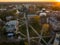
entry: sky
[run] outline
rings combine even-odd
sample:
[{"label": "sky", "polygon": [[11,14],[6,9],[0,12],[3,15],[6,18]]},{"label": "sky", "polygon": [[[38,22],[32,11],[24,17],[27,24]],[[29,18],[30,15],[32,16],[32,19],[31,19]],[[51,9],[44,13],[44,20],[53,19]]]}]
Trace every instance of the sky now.
[{"label": "sky", "polygon": [[0,0],[0,2],[56,2],[56,0]]}]

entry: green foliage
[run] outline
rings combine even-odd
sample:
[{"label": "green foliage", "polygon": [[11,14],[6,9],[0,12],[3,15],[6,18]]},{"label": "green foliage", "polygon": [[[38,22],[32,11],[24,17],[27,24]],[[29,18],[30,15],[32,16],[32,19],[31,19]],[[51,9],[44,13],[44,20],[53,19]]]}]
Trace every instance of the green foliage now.
[{"label": "green foliage", "polygon": [[11,10],[13,11],[6,11],[0,12],[0,18],[5,21],[6,20],[6,16],[16,16],[15,12],[16,14],[16,10]]}]

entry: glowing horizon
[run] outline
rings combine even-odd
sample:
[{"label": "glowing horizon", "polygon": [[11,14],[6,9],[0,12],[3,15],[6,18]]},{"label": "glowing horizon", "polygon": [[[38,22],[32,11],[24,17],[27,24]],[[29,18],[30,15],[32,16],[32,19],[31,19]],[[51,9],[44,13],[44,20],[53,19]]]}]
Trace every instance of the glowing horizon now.
[{"label": "glowing horizon", "polygon": [[56,2],[60,0],[58,0],[0,0],[0,2]]}]

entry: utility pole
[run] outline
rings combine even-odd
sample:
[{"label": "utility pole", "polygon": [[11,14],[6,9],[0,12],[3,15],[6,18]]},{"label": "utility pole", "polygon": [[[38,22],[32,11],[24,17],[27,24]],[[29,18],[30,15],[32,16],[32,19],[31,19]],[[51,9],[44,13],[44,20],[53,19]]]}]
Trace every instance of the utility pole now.
[{"label": "utility pole", "polygon": [[27,35],[28,41],[28,45],[30,45],[30,40],[29,31],[28,22],[28,18],[26,14],[24,12],[25,20],[26,25]]},{"label": "utility pole", "polygon": [[30,45],[30,39],[29,32],[29,28],[28,17],[27,15],[28,11],[27,9],[23,4],[22,7],[23,10],[22,10],[24,14],[25,21],[27,33],[28,43],[28,45]]},{"label": "utility pole", "polygon": [[57,32],[56,35],[53,45],[59,45],[59,36],[60,36]]}]

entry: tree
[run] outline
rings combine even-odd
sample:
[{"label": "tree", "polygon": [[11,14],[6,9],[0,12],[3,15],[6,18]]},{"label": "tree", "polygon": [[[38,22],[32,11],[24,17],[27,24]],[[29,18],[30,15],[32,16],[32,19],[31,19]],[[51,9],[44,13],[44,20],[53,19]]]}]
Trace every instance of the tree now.
[{"label": "tree", "polygon": [[60,7],[55,6],[51,7],[52,9],[52,10],[56,11],[60,11]]}]

